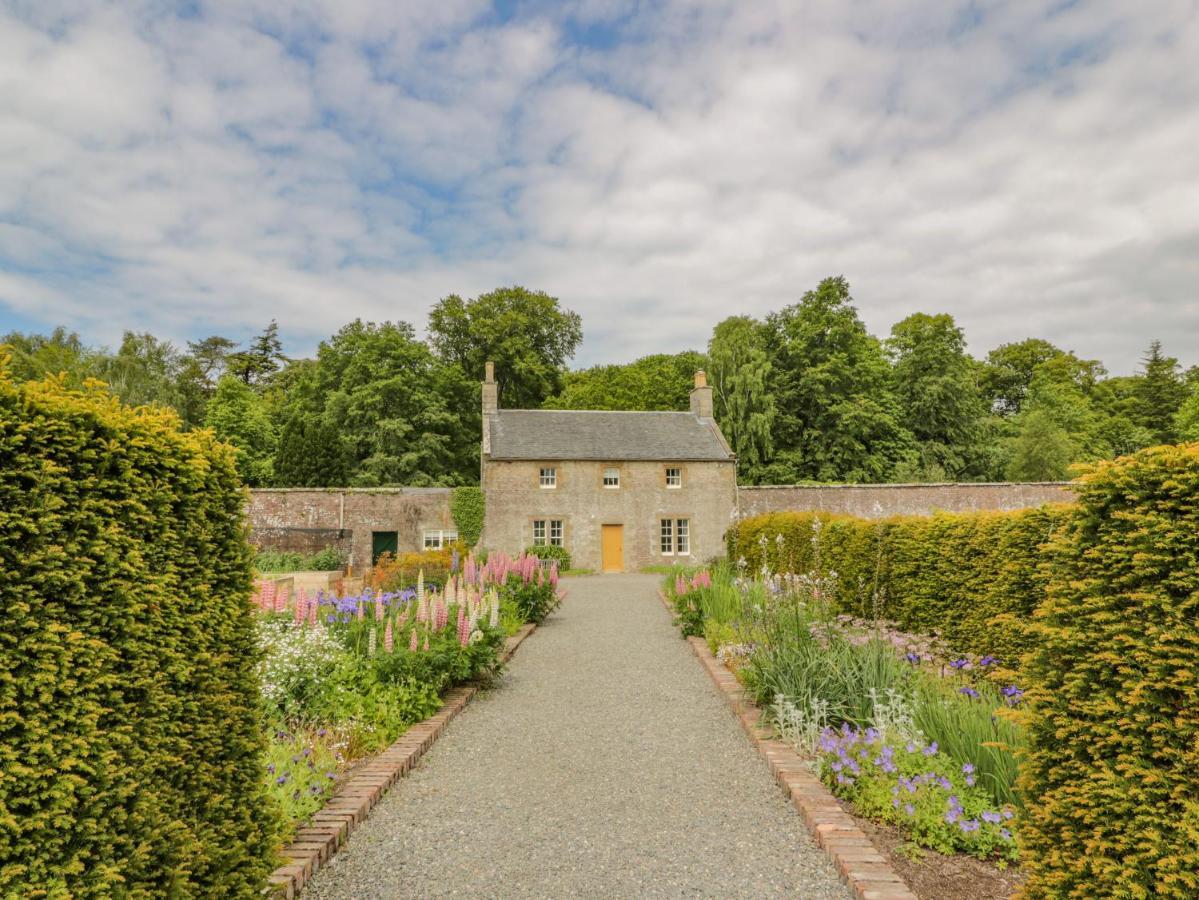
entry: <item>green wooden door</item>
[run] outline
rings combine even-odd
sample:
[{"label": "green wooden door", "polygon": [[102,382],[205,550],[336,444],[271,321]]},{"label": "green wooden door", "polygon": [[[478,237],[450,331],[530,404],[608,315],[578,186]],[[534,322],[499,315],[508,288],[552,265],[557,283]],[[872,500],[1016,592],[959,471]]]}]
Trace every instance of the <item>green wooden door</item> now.
[{"label": "green wooden door", "polygon": [[386,553],[390,553],[393,557],[397,555],[398,547],[398,532],[372,532],[372,565],[376,564],[380,556]]}]

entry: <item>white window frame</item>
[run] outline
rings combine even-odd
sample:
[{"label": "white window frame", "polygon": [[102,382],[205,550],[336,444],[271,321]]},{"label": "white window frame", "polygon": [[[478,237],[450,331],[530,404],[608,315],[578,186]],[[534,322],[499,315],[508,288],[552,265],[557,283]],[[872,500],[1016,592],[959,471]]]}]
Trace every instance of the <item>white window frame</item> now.
[{"label": "white window frame", "polygon": [[688,518],[680,518],[675,520],[675,551],[676,555],[685,556],[690,556],[690,523]]},{"label": "white window frame", "polygon": [[550,519],[548,530],[548,545],[560,547],[564,546],[564,522],[560,519]]},{"label": "white window frame", "polygon": [[681,489],[683,482],[682,467],[665,467],[665,485],[667,489]]},{"label": "white window frame", "polygon": [[458,531],[451,529],[427,529],[423,531],[422,540],[423,549],[428,550],[439,550],[458,540]]},{"label": "white window frame", "polygon": [[[620,471],[619,467],[611,466],[603,468],[602,477],[602,485],[605,489],[612,490],[620,489]],[[610,477],[614,480],[609,484]]]},{"label": "white window frame", "polygon": [[662,518],[659,522],[659,541],[660,551],[662,555],[674,555],[675,551],[674,536],[674,520],[669,518]]},{"label": "white window frame", "polygon": [[546,545],[547,535],[547,519],[534,519],[532,522],[532,542],[533,546],[542,546]]},{"label": "white window frame", "polygon": [[557,486],[556,467],[550,466],[544,466],[539,468],[539,485],[541,489],[555,489]]}]

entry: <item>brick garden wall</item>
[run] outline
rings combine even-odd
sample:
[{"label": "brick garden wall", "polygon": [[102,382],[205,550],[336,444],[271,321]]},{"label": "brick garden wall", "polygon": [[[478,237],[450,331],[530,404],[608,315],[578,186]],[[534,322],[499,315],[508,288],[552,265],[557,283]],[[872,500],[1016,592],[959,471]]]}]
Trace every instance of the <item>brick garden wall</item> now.
[{"label": "brick garden wall", "polygon": [[354,571],[363,572],[371,563],[372,531],[397,531],[399,552],[416,551],[423,547],[423,530],[453,528],[449,505],[451,488],[306,489],[252,489],[248,513],[251,529],[251,540],[264,548],[310,552],[332,545],[348,551]]},{"label": "brick garden wall", "polygon": [[1068,482],[1044,482],[1040,483],[982,483],[780,486],[742,487],[738,489],[739,515],[745,517],[771,512],[792,511],[818,511],[852,515],[867,518],[883,518],[895,515],[929,515],[938,511],[960,512],[979,510],[1007,511],[1039,506],[1046,503],[1074,501],[1076,495]]}]

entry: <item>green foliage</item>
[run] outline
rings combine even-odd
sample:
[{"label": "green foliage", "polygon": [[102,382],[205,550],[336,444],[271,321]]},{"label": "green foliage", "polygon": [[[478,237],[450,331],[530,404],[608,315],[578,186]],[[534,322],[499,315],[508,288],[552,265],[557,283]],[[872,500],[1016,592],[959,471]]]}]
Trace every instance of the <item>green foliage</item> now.
[{"label": "green foliage", "polygon": [[985,394],[995,412],[1006,417],[1014,416],[1021,411],[1035,374],[1043,363],[1064,355],[1063,351],[1046,340],[1030,338],[1023,341],[1001,345],[988,353],[982,375],[982,383]]},{"label": "green foliage", "polygon": [[893,365],[892,380],[903,421],[917,442],[918,464],[921,473],[936,472],[936,477],[917,480],[956,480],[977,472],[978,442],[982,435],[982,422],[987,410],[979,388],[977,367],[966,353],[964,335],[951,316],[916,313],[894,326],[885,346]]},{"label": "green foliage", "polygon": [[267,402],[256,392],[238,378],[228,375],[221,379],[213,396],[206,409],[205,424],[215,432],[217,437],[235,448],[237,470],[245,483],[253,487],[267,486],[273,483],[273,460],[277,445],[277,438]]},{"label": "green foliage", "polygon": [[337,753],[333,746],[335,735],[331,730],[289,726],[278,722],[270,728],[271,737],[266,756],[264,783],[266,790],[281,811],[283,840],[290,840],[297,826],[308,819],[322,807],[332,793],[339,764]]},{"label": "green foliage", "polygon": [[314,419],[300,412],[288,419],[280,435],[273,463],[273,477],[275,486],[292,487],[333,487],[347,484],[349,480],[348,454],[340,433],[336,427],[320,418]]},{"label": "green foliage", "polygon": [[877,339],[868,334],[852,303],[848,282],[842,277],[824,279],[815,290],[807,292],[800,302],[768,316],[766,326],[771,366],[768,382],[777,406],[773,437],[776,457],[760,476],[763,482],[785,483],[804,480],[865,482],[887,481],[898,462],[913,450],[912,436],[900,423],[899,411],[890,383],[890,368]]},{"label": "green foliage", "polygon": [[280,364],[286,361],[278,334],[278,325],[273,319],[260,335],[254,339],[249,348],[243,351],[227,352],[223,360],[226,371],[244,384],[256,386],[262,385],[280,368]]},{"label": "green foliage", "polygon": [[1174,424],[1175,418],[1187,395],[1187,388],[1177,359],[1163,355],[1160,341],[1154,339],[1142,360],[1143,374],[1136,384],[1136,396],[1139,401],[1137,412],[1140,424],[1150,432],[1154,443],[1169,443],[1176,439]]},{"label": "green foliage", "polygon": [[316,364],[303,371],[285,406],[286,416],[303,415],[320,420],[340,436],[349,454],[350,484],[359,486],[462,484],[477,480],[479,420],[476,385],[467,380],[458,368],[438,361],[408,323],[365,323],[356,319],[318,347]]},{"label": "green foliage", "polygon": [[1039,548],[1069,516],[1069,506],[1050,506],[1014,512],[984,512],[869,520],[801,513],[775,513],[742,520],[727,532],[729,560],[745,560],[746,570],[803,573],[828,569],[839,573],[832,599],[837,610],[868,618],[878,613],[911,632],[941,634],[950,647],[960,652],[995,655],[1012,667],[1032,642],[1026,626],[1045,593],[1045,573],[1038,568]]},{"label": "green foliage", "polygon": [[822,777],[836,795],[852,801],[859,815],[895,824],[920,845],[948,854],[961,852],[983,859],[1000,856],[1014,861],[1018,855],[1012,827],[1014,812],[1010,808],[996,809],[993,798],[973,782],[972,771],[935,750],[937,745],[917,746],[898,737],[853,731],[826,736],[820,758]]},{"label": "green foliage", "polygon": [[771,365],[764,341],[764,333],[760,323],[746,316],[734,316],[716,324],[708,349],[715,416],[726,439],[737,456],[739,472],[744,481],[754,483],[762,466],[773,453],[772,431],[775,417],[775,400],[768,387]]},{"label": "green foliage", "polygon": [[652,410],[679,411],[688,409],[690,392],[694,383],[694,373],[705,366],[704,356],[691,350],[676,354],[657,354],[644,357],[625,365],[602,365],[565,374],[562,392],[545,400],[544,408],[558,409],[631,410],[637,411]]},{"label": "green foliage", "polygon": [[526,549],[525,554],[544,560],[554,560],[558,562],[559,571],[565,571],[571,567],[571,555],[563,546],[547,545],[533,545]]},{"label": "green foliage", "polygon": [[0,375],[0,594],[5,598],[5,625],[0,638],[0,895],[257,897],[269,870],[278,814],[261,787],[261,760],[266,748],[261,730],[256,648],[248,598],[251,583],[250,552],[244,536],[244,496],[231,453],[204,431],[184,433],[174,412],[124,407],[102,389],[73,393],[55,381],[16,386]]},{"label": "green foliage", "polygon": [[518,574],[510,574],[500,590],[501,601],[514,604],[525,622],[530,623],[539,623],[558,606],[560,601],[555,586],[546,578],[540,584],[536,578],[525,584]]},{"label": "green foliage", "polygon": [[1199,385],[1196,385],[1184,402],[1177,413],[1175,421],[1175,429],[1181,440],[1188,441],[1199,441]]},{"label": "green foliage", "polygon": [[1036,803],[1030,805],[1023,841],[1028,897],[1195,897],[1199,892],[1199,689],[1199,629],[1199,505],[1199,444],[1150,448],[1131,456],[1095,465],[1080,481],[1077,513],[1049,546],[1052,577],[1037,620],[1035,649],[1025,662],[1032,710],[1029,723],[1031,748],[1022,775],[1022,788]]},{"label": "green foliage", "polygon": [[257,552],[254,563],[255,570],[261,573],[277,573],[303,571],[330,571],[344,568],[347,561],[346,554],[335,547],[330,546],[310,554],[304,554],[296,552],[265,549]]},{"label": "green foliage", "polygon": [[536,409],[562,388],[562,371],[582,340],[581,319],[578,314],[561,308],[557,299],[543,292],[514,286],[498,289],[469,300],[453,295],[445,297],[434,306],[429,315],[428,332],[432,346],[442,360],[456,366],[474,383],[481,377],[487,360],[495,363],[502,407]]},{"label": "green foliage", "polygon": [[450,501],[450,512],[458,532],[459,538],[469,548],[473,548],[478,542],[482,532],[485,519],[485,496],[481,488],[473,486],[459,486],[452,491]]}]

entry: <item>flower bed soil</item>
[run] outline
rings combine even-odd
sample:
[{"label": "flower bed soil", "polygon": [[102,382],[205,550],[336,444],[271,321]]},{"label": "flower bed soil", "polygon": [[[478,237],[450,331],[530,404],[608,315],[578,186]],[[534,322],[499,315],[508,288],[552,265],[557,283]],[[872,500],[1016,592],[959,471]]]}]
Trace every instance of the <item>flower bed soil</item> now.
[{"label": "flower bed soil", "polygon": [[913,846],[897,827],[857,816],[851,804],[837,800],[915,894],[923,900],[959,900],[965,896],[976,900],[1006,900],[1016,892],[1023,880],[1019,869],[1013,866],[1003,869],[995,864],[964,855],[945,855],[927,848],[919,848],[916,859],[905,851]]}]

